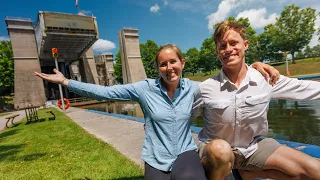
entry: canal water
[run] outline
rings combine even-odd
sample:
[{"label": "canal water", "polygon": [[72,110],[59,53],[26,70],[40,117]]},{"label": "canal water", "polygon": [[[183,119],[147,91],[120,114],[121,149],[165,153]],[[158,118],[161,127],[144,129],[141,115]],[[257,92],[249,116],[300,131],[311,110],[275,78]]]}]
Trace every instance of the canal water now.
[{"label": "canal water", "polygon": [[[269,137],[286,140],[310,144],[320,145],[320,100],[314,101],[305,102],[301,102],[282,100],[271,100],[268,113],[269,129]],[[143,114],[140,108],[139,104],[131,102],[108,102],[99,104],[84,106],[80,107],[87,109],[107,112],[112,113],[121,114],[143,118]],[[191,123],[193,126],[203,127],[203,118],[199,118]]]}]

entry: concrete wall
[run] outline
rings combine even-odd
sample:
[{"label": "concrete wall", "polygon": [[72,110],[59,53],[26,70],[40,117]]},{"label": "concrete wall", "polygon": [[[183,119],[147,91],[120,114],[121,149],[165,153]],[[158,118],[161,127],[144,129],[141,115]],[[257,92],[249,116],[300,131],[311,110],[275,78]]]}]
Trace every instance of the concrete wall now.
[{"label": "concrete wall", "polygon": [[111,53],[105,53],[107,54],[103,54],[95,56],[97,70],[99,82],[100,85],[109,86],[115,85],[114,68],[113,58],[113,54]]},{"label": "concrete wall", "polygon": [[136,29],[123,29],[118,33],[119,38],[120,50],[121,53],[122,67],[123,82],[124,84],[128,83],[132,83],[140,81],[146,78],[147,77],[145,71],[141,58],[139,43],[139,39],[138,30]]},{"label": "concrete wall", "polygon": [[44,87],[42,79],[34,76],[34,71],[41,72],[40,63],[38,57],[35,36],[31,21],[22,21],[6,20],[8,30],[12,44],[13,51],[14,57],[14,91],[15,95],[14,100],[14,105],[15,109],[22,109],[31,106],[40,106],[44,105],[46,100],[45,95]]},{"label": "concrete wall", "polygon": [[85,73],[85,82],[95,84],[99,84],[98,76],[96,68],[96,64],[95,63],[93,51],[92,46],[85,54],[82,59],[83,69]]},{"label": "concrete wall", "polygon": [[106,75],[107,75],[106,71],[105,64],[104,62],[97,62],[96,65],[98,77],[99,85],[106,86],[107,86],[107,79]]}]

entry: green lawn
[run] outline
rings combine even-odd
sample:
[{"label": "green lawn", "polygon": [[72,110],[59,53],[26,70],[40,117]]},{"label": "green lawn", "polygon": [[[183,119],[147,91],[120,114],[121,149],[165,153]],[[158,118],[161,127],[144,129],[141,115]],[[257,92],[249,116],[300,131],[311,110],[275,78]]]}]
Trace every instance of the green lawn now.
[{"label": "green lawn", "polygon": [[[291,76],[296,76],[310,74],[320,74],[320,57],[316,57],[318,58],[313,58],[298,60],[296,60],[296,64],[291,64],[291,61],[289,61],[289,71]],[[192,74],[185,75],[185,77],[195,81],[200,81],[200,82],[204,81],[209,78],[220,72],[219,70],[212,72],[212,74],[210,74],[198,73],[193,76]],[[281,64],[279,65],[274,65],[275,68],[283,75],[287,75],[286,70],[286,64]]]},{"label": "green lawn", "polygon": [[[289,61],[288,66],[289,71],[291,76],[303,75],[308,74],[313,74],[320,73],[320,57],[316,58],[312,58],[300,60],[296,60],[296,64],[291,64],[291,61]],[[286,66],[285,64],[281,64],[283,65],[275,66],[274,67],[279,70],[281,74],[286,75]]]},{"label": "green lawn", "polygon": [[190,79],[190,80],[202,82],[211,77],[221,72],[219,71],[221,70],[215,70],[217,71],[212,71],[211,74],[199,73],[194,74],[196,75],[189,74],[185,75],[185,77]]},{"label": "green lawn", "polygon": [[9,115],[11,113],[0,113],[0,117],[3,116]]},{"label": "green lawn", "polygon": [[0,132],[0,179],[92,179],[143,179],[143,170],[132,161],[126,158],[109,145],[89,134],[62,113],[54,109],[52,109],[56,115],[56,120],[49,121],[50,114],[46,114],[44,110],[39,111],[40,122],[31,123],[27,125],[25,119],[17,126],[12,128],[6,129]]}]

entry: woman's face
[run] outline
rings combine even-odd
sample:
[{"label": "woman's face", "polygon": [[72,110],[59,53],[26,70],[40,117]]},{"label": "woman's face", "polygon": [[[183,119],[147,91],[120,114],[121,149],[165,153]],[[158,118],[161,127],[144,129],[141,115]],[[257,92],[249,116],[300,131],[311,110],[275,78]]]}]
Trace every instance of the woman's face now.
[{"label": "woman's face", "polygon": [[162,78],[167,84],[177,84],[175,83],[179,82],[180,76],[182,75],[182,71],[184,67],[185,63],[185,60],[183,59],[180,60],[176,52],[172,49],[168,48],[161,51],[158,57],[158,61],[159,71]]}]

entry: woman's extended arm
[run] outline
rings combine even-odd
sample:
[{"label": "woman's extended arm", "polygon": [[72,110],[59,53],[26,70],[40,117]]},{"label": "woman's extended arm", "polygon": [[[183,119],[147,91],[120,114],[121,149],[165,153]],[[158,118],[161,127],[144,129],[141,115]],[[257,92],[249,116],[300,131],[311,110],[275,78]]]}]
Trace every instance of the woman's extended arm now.
[{"label": "woman's extended arm", "polygon": [[54,83],[63,85],[64,86],[68,86],[68,84],[69,80],[66,78],[65,77],[61,72],[54,68],[53,71],[56,74],[49,74],[34,72],[34,75],[39,77],[43,79],[44,80]]},{"label": "woman's extended arm", "polygon": [[35,72],[34,74],[39,77],[47,81],[55,83],[60,84],[67,87],[71,91],[82,96],[90,97],[91,99],[102,100],[125,100],[138,101],[139,99],[139,92],[143,92],[143,87],[144,81],[139,82],[132,84],[123,85],[107,86],[102,86],[88,83],[84,83],[72,80],[69,80],[65,78],[63,74],[59,71],[55,69],[54,70],[54,74],[48,74]]}]

